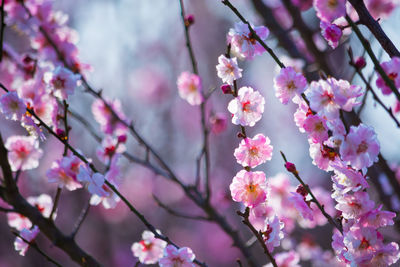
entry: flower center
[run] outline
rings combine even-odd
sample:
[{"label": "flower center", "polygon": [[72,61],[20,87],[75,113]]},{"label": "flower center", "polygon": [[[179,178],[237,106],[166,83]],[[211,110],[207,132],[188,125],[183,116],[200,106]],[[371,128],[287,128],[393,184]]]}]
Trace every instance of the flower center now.
[{"label": "flower center", "polygon": [[316,132],[321,132],[325,130],[325,128],[322,122],[319,122],[315,124],[314,129]]},{"label": "flower center", "polygon": [[257,147],[251,147],[251,149],[249,151],[250,156],[254,157],[258,155],[258,151]]},{"label": "flower center", "polygon": [[251,106],[250,101],[245,101],[247,102],[242,103],[242,108],[243,112],[247,112],[251,111]]},{"label": "flower center", "polygon": [[251,193],[253,193],[257,190],[258,186],[259,185],[253,185],[251,182],[248,186],[247,184],[247,191]]},{"label": "flower center", "polygon": [[291,81],[287,83],[287,89],[290,91],[292,91],[296,89],[296,86],[293,80],[291,80]]},{"label": "flower center", "polygon": [[397,77],[398,75],[398,73],[390,73],[388,76],[390,80],[394,81]]},{"label": "flower center", "polygon": [[65,80],[60,78],[61,77],[57,77],[52,81],[54,82],[52,82],[55,89],[63,89],[65,86]]},{"label": "flower center", "polygon": [[337,0],[329,0],[327,4],[329,8],[333,9],[337,7],[338,5],[338,4]]},{"label": "flower center", "polygon": [[142,251],[146,251],[151,250],[151,249],[153,245],[153,243],[147,243],[143,240],[142,240],[139,242],[142,246]]},{"label": "flower center", "polygon": [[195,84],[193,83],[191,83],[188,87],[189,91],[192,92],[192,93],[197,91],[197,88]]},{"label": "flower center", "polygon": [[360,145],[358,147],[356,152],[358,153],[356,154],[365,153],[368,149],[368,144],[364,141],[362,141]]}]

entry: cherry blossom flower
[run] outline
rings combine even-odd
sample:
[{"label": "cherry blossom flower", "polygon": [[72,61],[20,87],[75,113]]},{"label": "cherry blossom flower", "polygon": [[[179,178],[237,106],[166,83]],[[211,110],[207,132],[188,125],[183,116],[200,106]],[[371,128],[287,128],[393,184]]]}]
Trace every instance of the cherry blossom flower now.
[{"label": "cherry blossom flower", "polygon": [[194,267],[195,265],[193,262],[194,258],[195,260],[195,255],[191,249],[187,247],[183,247],[178,249],[176,248],[172,245],[168,245],[164,250],[164,254],[163,258],[160,259],[159,262],[160,267]]},{"label": "cherry blossom flower", "polygon": [[200,77],[198,75],[190,73],[191,72],[182,72],[177,81],[178,90],[180,97],[184,99],[191,105],[200,105],[203,101],[202,89],[202,85]]},{"label": "cherry blossom flower", "polygon": [[270,217],[275,214],[274,208],[269,205],[269,200],[268,200],[264,202],[251,209],[250,208],[249,220],[256,230],[257,228],[258,232],[259,230],[263,230],[266,220]]},{"label": "cherry blossom flower", "polygon": [[322,35],[329,45],[330,46],[334,49],[338,46],[340,39],[342,36],[342,32],[341,28],[336,25],[337,24],[332,24],[328,22],[324,21],[321,21],[320,24],[321,31]]},{"label": "cherry blossom flower", "polygon": [[292,67],[281,68],[279,75],[274,78],[274,83],[275,93],[276,97],[280,100],[282,104],[287,104],[289,100],[296,96],[299,97],[305,90],[307,86],[307,82],[305,78],[301,73],[297,73]]},{"label": "cherry blossom flower", "polygon": [[280,240],[284,239],[284,234],[282,230],[284,227],[284,223],[280,221],[278,217],[275,214],[275,216],[267,218],[265,221],[263,230],[260,232],[262,232],[264,241],[270,253],[274,251],[274,247],[278,247],[280,244]]},{"label": "cherry blossom flower", "polygon": [[258,134],[252,138],[244,138],[239,145],[239,147],[235,149],[234,155],[238,163],[245,167],[248,166],[253,168],[261,164],[266,162],[267,160],[271,160],[273,148],[270,144],[270,139],[262,134]]},{"label": "cherry blossom flower", "polygon": [[87,166],[81,165],[79,168],[79,173],[77,176],[78,181],[82,182],[87,184],[88,191],[92,194],[95,194],[101,197],[106,197],[110,194],[108,192],[104,190],[103,186],[105,181],[105,177],[102,174],[98,173],[91,174],[91,172],[89,171]]},{"label": "cherry blossom flower", "polygon": [[26,106],[24,102],[20,97],[19,99],[17,92],[11,91],[1,96],[0,97],[0,112],[4,114],[7,119],[9,119],[17,121],[21,120],[24,115],[26,112]]},{"label": "cherry blossom flower", "polygon": [[39,160],[42,156],[43,152],[39,147],[39,143],[34,137],[30,136],[11,136],[6,140],[5,146],[8,151],[8,157],[12,171],[16,171],[20,170],[22,171],[37,168],[39,164]]},{"label": "cherry blossom flower", "polygon": [[327,80],[331,87],[333,92],[335,101],[343,110],[348,111],[348,112],[352,110],[354,106],[358,106],[362,102],[357,100],[357,98],[363,95],[363,90],[360,86],[352,85],[347,81],[345,80],[335,80],[337,79],[331,77]]},{"label": "cherry blossom flower", "polygon": [[311,220],[312,222],[313,218],[314,220],[313,211],[308,204],[307,204],[304,196],[296,192],[291,192],[291,196],[289,198],[293,205],[298,211],[302,216],[305,219]]},{"label": "cherry blossom flower", "polygon": [[103,163],[108,164],[112,157],[117,153],[119,154],[124,152],[126,150],[125,145],[120,142],[118,138],[115,138],[112,136],[107,135],[102,141],[101,145],[103,146],[99,148],[96,151],[97,156]]},{"label": "cherry blossom flower", "polygon": [[[236,22],[234,28],[229,30],[227,37],[227,41],[231,44],[231,51],[236,55],[241,58],[252,59],[255,57],[254,56],[262,54],[265,50],[252,35],[248,27],[248,25],[242,22]],[[269,33],[268,27],[260,26],[255,27],[251,25],[255,32],[263,41],[268,37]]]},{"label": "cherry blossom flower", "polygon": [[219,134],[225,131],[227,127],[227,119],[225,113],[217,113],[213,115],[211,115],[209,120],[211,125],[211,131],[215,134]]},{"label": "cherry blossom flower", "polygon": [[[30,230],[25,228],[20,231],[20,236],[24,239],[29,242],[32,242],[36,237],[40,231],[38,227],[34,225],[33,229]],[[19,237],[18,236],[15,240],[14,245],[16,251],[19,251],[19,254],[24,257],[30,245],[23,240]]]},{"label": "cherry blossom flower", "polygon": [[372,127],[366,126],[361,124],[358,126],[351,126],[349,133],[340,147],[341,158],[345,161],[350,164],[357,169],[362,169],[366,167],[370,167],[373,163],[377,161],[380,147],[376,134]]},{"label": "cherry blossom flower", "polygon": [[218,77],[222,79],[223,82],[229,84],[229,85],[233,85],[233,81],[238,79],[242,77],[242,69],[238,67],[237,60],[237,58],[228,58],[224,55],[222,55],[218,57],[218,62],[220,63],[216,66],[217,72]]},{"label": "cherry blossom flower", "polygon": [[310,147],[309,150],[310,155],[313,160],[313,164],[317,166],[319,168],[326,171],[331,171],[332,169],[331,164],[339,161],[340,160],[337,153],[336,154],[335,150],[325,145],[321,145],[320,143],[315,143],[311,141],[313,140],[309,140]]},{"label": "cherry blossom flower", "polygon": [[267,193],[267,187],[266,178],[264,173],[259,171],[255,172],[248,172],[245,170],[240,170],[233,179],[232,183],[230,184],[230,188],[232,199],[237,202],[243,202],[244,205],[251,208],[256,206],[265,201]]},{"label": "cherry blossom flower", "polygon": [[80,74],[75,74],[68,69],[63,67],[58,66],[51,72],[46,72],[44,75],[44,80],[48,87],[55,96],[61,100],[67,100],[68,96],[73,94],[76,87],[80,78]]},{"label": "cherry blossom flower", "polygon": [[346,5],[345,7],[346,1],[344,0],[314,0],[314,6],[317,15],[320,20],[331,22],[337,18],[344,16],[345,16],[346,12]]},{"label": "cherry blossom flower", "polygon": [[259,92],[255,91],[250,87],[241,87],[238,91],[238,95],[235,99],[231,100],[228,106],[229,112],[233,114],[232,123],[236,125],[248,126],[252,127],[257,122],[261,119],[264,109],[265,100],[263,96]]},{"label": "cherry blossom flower", "polygon": [[397,243],[393,242],[389,243],[389,244],[381,246],[375,251],[374,256],[370,262],[371,266],[378,267],[383,267],[390,266],[394,264],[398,261],[400,257],[399,246]]},{"label": "cherry blossom flower", "polygon": [[375,204],[369,197],[368,193],[361,191],[359,191],[352,194],[347,194],[338,196],[335,200],[339,203],[334,207],[338,210],[342,211],[342,216],[346,219],[352,219],[357,218],[361,215],[373,209]]},{"label": "cherry blossom flower", "polygon": [[342,189],[340,193],[346,193],[350,191],[354,191],[355,192],[369,187],[368,183],[365,177],[358,171],[356,171],[351,168],[340,162],[341,163],[332,163],[331,165],[335,173],[335,175],[331,177],[335,184]]},{"label": "cherry blossom flower", "polygon": [[52,163],[52,167],[46,173],[49,183],[57,183],[59,188],[63,188],[64,187],[71,191],[78,189],[82,187],[77,178],[79,171],[80,166],[84,164],[80,159],[73,155],[67,156],[62,158],[61,160],[57,160]]},{"label": "cherry blossom flower", "polygon": [[367,7],[368,10],[371,14],[374,19],[385,19],[389,17],[395,8],[399,5],[399,1],[389,0],[366,0],[365,3]]},{"label": "cherry blossom flower", "polygon": [[[300,259],[300,257],[298,253],[294,251],[290,251],[288,252],[282,252],[275,255],[274,256],[276,262],[278,266],[293,267],[302,267],[299,265]],[[264,267],[273,267],[272,263],[268,263],[270,264],[264,265]]]},{"label": "cherry blossom flower", "polygon": [[315,81],[311,82],[310,86],[305,93],[310,102],[310,108],[314,111],[323,116],[325,116],[329,119],[334,119],[339,116],[339,112],[340,106],[336,102],[334,98],[334,93],[328,81],[323,80],[319,80],[318,82]]},{"label": "cherry blossom flower", "polygon": [[[381,66],[391,81],[392,81],[396,88],[400,88],[400,58],[398,57],[394,57],[389,61],[381,63]],[[376,82],[377,87],[381,89],[383,94],[388,95],[392,93],[392,92],[391,88],[387,85],[383,78],[378,74],[378,78]]]},{"label": "cherry blossom flower", "polygon": [[[168,244],[164,241],[155,237],[153,233],[147,230],[142,233],[142,239],[140,242],[136,242],[132,245],[131,250],[135,257],[138,257],[140,262],[144,264],[154,264],[158,262],[163,256],[164,249]],[[159,230],[156,231],[159,232]]]},{"label": "cherry blossom flower", "polygon": [[127,129],[126,125],[115,117],[112,111],[118,116],[121,120],[126,121],[126,117],[122,111],[121,103],[118,99],[112,100],[114,101],[109,100],[105,100],[106,104],[102,99],[96,99],[93,103],[91,109],[95,119],[100,125],[102,131],[106,134],[119,136],[126,135]]},{"label": "cherry blossom flower", "polygon": [[369,227],[378,228],[383,227],[394,224],[393,218],[397,217],[396,216],[396,213],[388,211],[382,211],[382,205],[379,205],[379,207],[368,212],[362,215],[359,220],[358,225],[362,226],[363,227]]},{"label": "cherry blossom flower", "polygon": [[309,115],[304,122],[303,126],[305,130],[309,135],[310,139],[311,137],[313,141],[315,143],[322,143],[326,140],[328,139],[328,129],[327,125],[326,120],[317,115]]}]

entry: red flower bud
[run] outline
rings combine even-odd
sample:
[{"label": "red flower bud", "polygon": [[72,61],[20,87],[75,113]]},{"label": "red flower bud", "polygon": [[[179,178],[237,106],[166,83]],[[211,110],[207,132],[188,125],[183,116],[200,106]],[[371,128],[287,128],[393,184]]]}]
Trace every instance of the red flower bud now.
[{"label": "red flower bud", "polygon": [[295,164],[294,164],[290,162],[286,162],[285,165],[285,167],[287,170],[288,171],[292,173],[293,173],[297,172]]},{"label": "red flower bud", "polygon": [[222,92],[225,94],[232,94],[233,92],[231,86],[227,84],[223,84],[221,87]]}]

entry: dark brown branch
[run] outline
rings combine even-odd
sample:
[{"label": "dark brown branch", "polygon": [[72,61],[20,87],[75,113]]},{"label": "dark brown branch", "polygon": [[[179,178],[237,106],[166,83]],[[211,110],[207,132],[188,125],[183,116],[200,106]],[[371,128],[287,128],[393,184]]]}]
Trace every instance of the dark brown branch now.
[{"label": "dark brown branch", "polygon": [[400,53],[399,51],[383,30],[377,20],[374,19],[366,7],[363,0],[348,0],[352,5],[358,14],[360,23],[366,26],[375,37],[381,45],[383,49],[387,52],[390,57],[400,57]]}]

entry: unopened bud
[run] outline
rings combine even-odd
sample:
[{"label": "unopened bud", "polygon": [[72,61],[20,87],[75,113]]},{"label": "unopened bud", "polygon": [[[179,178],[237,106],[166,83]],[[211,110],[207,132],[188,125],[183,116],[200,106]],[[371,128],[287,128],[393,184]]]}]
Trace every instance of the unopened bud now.
[{"label": "unopened bud", "polygon": [[296,173],[297,172],[295,164],[294,164],[290,162],[286,162],[285,164],[285,168],[288,169],[286,170],[292,173]]},{"label": "unopened bud", "polygon": [[186,15],[184,19],[185,23],[185,24],[187,27],[193,25],[195,21],[194,16],[193,14],[190,14]]},{"label": "unopened bud", "polygon": [[355,62],[355,66],[359,69],[361,69],[365,67],[366,66],[366,62],[364,57],[358,57]]},{"label": "unopened bud", "polygon": [[231,86],[227,84],[223,84],[221,87],[222,92],[225,94],[232,94],[233,92]]},{"label": "unopened bud", "polygon": [[303,185],[299,185],[296,190],[296,192],[304,197],[308,195],[308,193],[306,189]]},{"label": "unopened bud", "polygon": [[123,135],[118,136],[118,142],[121,143],[125,143],[127,141],[127,137],[125,134]]}]

